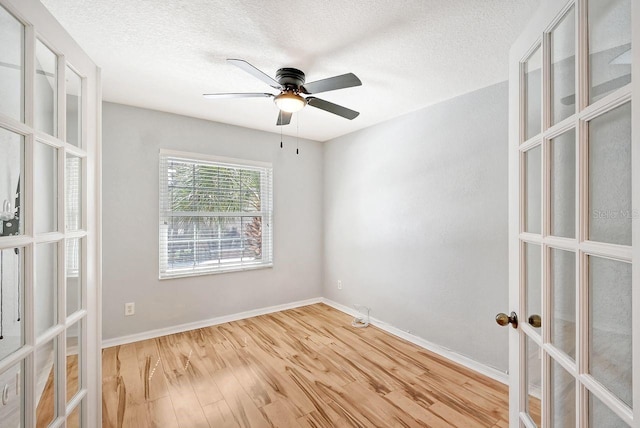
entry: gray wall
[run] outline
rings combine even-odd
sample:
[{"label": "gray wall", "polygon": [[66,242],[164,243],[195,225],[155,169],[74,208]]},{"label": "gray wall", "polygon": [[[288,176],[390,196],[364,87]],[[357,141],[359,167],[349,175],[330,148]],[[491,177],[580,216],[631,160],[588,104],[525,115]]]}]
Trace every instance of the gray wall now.
[{"label": "gray wall", "polygon": [[[285,136],[285,149],[279,149],[279,135],[165,113],[109,103],[104,103],[103,111],[103,339],[108,339],[211,318],[320,296],[322,276],[322,172],[323,149],[321,143],[300,140],[300,155],[295,155],[295,141]],[[158,154],[160,148],[261,161],[272,162],[274,174],[274,268],[158,281]],[[136,302],[136,316],[124,317],[125,302]]]},{"label": "gray wall", "polygon": [[[501,370],[507,370],[507,329],[498,327],[494,320],[494,314],[508,310],[508,257],[507,226],[508,183],[507,162],[508,141],[507,82],[485,88],[326,143],[324,155],[324,207],[325,235],[324,296],[345,305],[363,304],[372,308],[371,316],[478,361]],[[337,280],[342,280],[343,289],[338,291]]]}]

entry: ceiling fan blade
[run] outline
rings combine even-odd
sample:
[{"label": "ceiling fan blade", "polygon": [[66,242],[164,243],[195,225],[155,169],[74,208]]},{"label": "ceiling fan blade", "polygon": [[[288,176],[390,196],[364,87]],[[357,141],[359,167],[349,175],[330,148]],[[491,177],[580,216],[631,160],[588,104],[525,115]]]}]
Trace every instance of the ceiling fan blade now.
[{"label": "ceiling fan blade", "polygon": [[239,59],[227,59],[228,62],[238,67],[246,72],[268,84],[270,86],[276,89],[282,89],[282,86],[275,80],[260,70],[249,63],[243,60]]},{"label": "ceiling fan blade", "polygon": [[292,117],[292,113],[288,112],[283,112],[285,111],[280,110],[278,116],[277,126],[289,125]]},{"label": "ceiling fan blade", "polygon": [[203,97],[209,99],[221,99],[242,98],[249,98],[268,97],[272,97],[275,95],[268,93],[215,93],[213,94],[203,94]]},{"label": "ceiling fan blade", "polygon": [[352,120],[357,117],[360,113],[356,111],[347,108],[315,97],[306,97],[307,104],[312,106],[343,117],[347,119]]},{"label": "ceiling fan blade", "polygon": [[300,88],[302,93],[309,94],[313,94],[362,85],[362,83],[356,75],[351,73],[341,75],[308,83],[307,83]]}]

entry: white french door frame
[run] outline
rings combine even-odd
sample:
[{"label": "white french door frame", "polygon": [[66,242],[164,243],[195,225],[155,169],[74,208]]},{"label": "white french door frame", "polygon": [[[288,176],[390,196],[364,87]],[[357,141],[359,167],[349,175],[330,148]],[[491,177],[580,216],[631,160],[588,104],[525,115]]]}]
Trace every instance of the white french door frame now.
[{"label": "white french door frame", "polygon": [[[577,281],[576,300],[577,323],[584,327],[576,330],[576,350],[575,363],[549,344],[551,328],[548,322],[551,303],[549,297],[542,300],[542,327],[539,333],[522,318],[517,329],[509,328],[509,379],[510,427],[532,426],[525,416],[521,422],[521,413],[526,411],[526,365],[525,342],[528,336],[544,351],[542,383],[542,426],[551,426],[549,385],[551,357],[576,379],[576,427],[588,427],[588,391],[592,393],[616,413],[618,417],[633,427],[640,427],[640,218],[634,215],[631,247],[587,241],[589,216],[588,163],[588,124],[591,119],[630,101],[632,112],[632,206],[636,214],[640,206],[640,1],[632,0],[632,82],[589,106],[589,64],[587,40],[587,0],[542,0],[539,8],[510,50],[509,87],[509,311],[525,314],[524,277],[524,256],[521,248],[525,242],[541,245],[542,283],[543,296],[549,296],[550,279],[545,254],[551,247],[575,252]],[[589,337],[585,327],[589,315],[588,278],[587,257],[594,255],[632,263],[632,320],[619,320],[632,323],[633,399],[632,410],[606,392],[588,373]],[[523,195],[525,178],[524,151],[538,146],[542,148],[541,189],[547,189],[551,175],[549,141],[571,129],[575,129],[577,134],[576,157],[576,211],[575,238],[550,237],[550,197],[545,190],[541,206],[541,234],[523,232],[526,208]],[[576,113],[551,127],[551,91],[543,82],[550,80],[550,32],[573,5],[576,13],[575,37],[577,42],[575,75],[576,93]],[[523,64],[539,45],[542,51],[541,112],[542,132],[525,142]]]},{"label": "white french door frame", "polygon": [[[55,402],[56,416],[51,427],[66,427],[66,418],[77,406],[81,406],[81,425],[88,427],[99,426],[101,419],[101,163],[101,71],[38,0],[0,0],[0,4],[24,25],[24,121],[0,115],[0,126],[24,137],[24,164],[21,200],[24,229],[22,235],[0,238],[0,248],[24,248],[22,281],[24,293],[24,344],[19,350],[0,361],[0,371],[24,361],[23,371],[24,421],[26,427],[36,427],[36,366],[34,352],[41,344],[58,338],[55,350],[57,383],[67,378],[66,356],[67,348],[65,331],[76,324],[80,327],[80,350],[82,362],[79,366],[81,382],[78,393],[67,403],[65,382],[57,389]],[[36,234],[34,214],[35,144],[43,144],[57,149],[57,232]],[[56,100],[58,137],[54,137],[35,130],[35,96],[36,40],[41,40],[57,57],[57,96]],[[55,316],[55,325],[36,337],[34,295],[35,286],[36,246],[44,243],[55,243],[57,247],[57,312]],[[65,231],[65,169],[67,154],[81,158],[81,202],[82,214],[80,231]],[[66,86],[64,78],[67,66],[81,77],[81,148],[66,143]],[[80,282],[82,291],[80,310],[67,317],[66,308],[66,241],[78,238],[80,243],[81,271]]]}]

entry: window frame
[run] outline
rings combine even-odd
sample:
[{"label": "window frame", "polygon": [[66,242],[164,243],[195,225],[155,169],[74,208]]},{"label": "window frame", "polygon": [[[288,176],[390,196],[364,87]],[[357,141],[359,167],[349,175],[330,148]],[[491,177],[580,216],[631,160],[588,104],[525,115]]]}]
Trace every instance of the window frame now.
[{"label": "window frame", "polygon": [[[159,182],[158,205],[159,209],[158,236],[158,278],[162,280],[261,269],[273,267],[273,168],[271,163],[265,162],[195,153],[161,149],[159,155]],[[243,211],[225,211],[223,215],[219,212],[196,211],[190,212],[200,216],[217,217],[223,216],[236,217],[262,217],[261,227],[262,262],[246,262],[242,261],[216,264],[203,267],[195,265],[183,268],[169,268],[169,241],[167,237],[168,221],[171,217],[184,217],[186,212],[173,211],[168,207],[169,195],[169,188],[168,163],[171,159],[201,165],[231,168],[252,171],[259,171],[261,184],[260,211],[251,212]]]}]

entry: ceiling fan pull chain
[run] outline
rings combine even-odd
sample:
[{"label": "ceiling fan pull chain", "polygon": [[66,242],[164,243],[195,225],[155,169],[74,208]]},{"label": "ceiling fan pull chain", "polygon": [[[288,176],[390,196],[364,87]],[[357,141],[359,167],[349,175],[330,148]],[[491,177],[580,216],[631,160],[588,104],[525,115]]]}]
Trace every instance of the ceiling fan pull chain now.
[{"label": "ceiling fan pull chain", "polygon": [[300,118],[300,114],[299,111],[296,115],[296,124],[297,128],[296,143],[296,153],[298,156],[299,152],[299,126]]},{"label": "ceiling fan pull chain", "polygon": [[[283,148],[282,133],[282,126],[280,126],[281,134],[280,148]],[[279,122],[283,121],[282,120],[282,110],[279,110],[279,115],[280,119]]]}]

